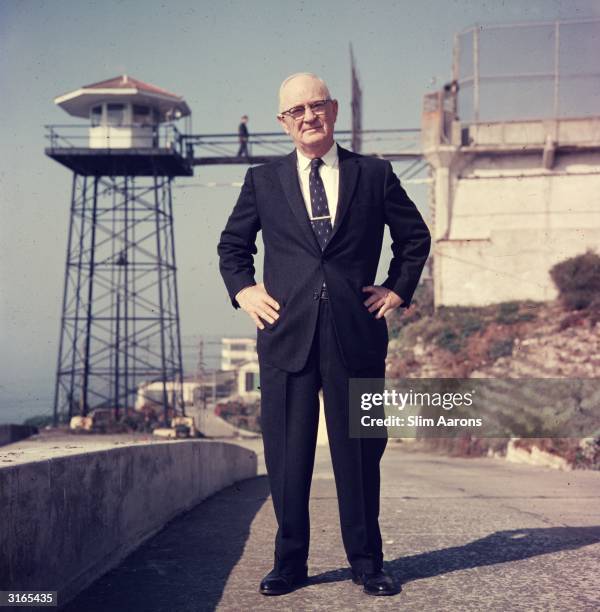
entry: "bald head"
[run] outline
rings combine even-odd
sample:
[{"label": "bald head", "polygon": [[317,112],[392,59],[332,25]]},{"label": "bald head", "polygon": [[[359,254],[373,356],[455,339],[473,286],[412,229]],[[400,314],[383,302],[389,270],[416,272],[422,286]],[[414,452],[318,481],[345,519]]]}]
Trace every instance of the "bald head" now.
[{"label": "bald head", "polygon": [[300,72],[288,76],[282,83],[279,90],[279,112],[286,110],[295,104],[294,100],[299,99],[308,95],[318,95],[323,99],[330,98],[330,92],[325,82],[315,74],[307,72]]},{"label": "bald head", "polygon": [[[294,74],[285,79],[281,85],[279,93],[279,113],[277,119],[283,129],[291,138],[299,151],[309,158],[321,157],[330,150],[334,142],[334,127],[337,116],[338,106],[337,100],[331,99],[329,90],[324,81],[314,74],[304,72]],[[296,107],[305,110],[292,113],[280,114]]]}]

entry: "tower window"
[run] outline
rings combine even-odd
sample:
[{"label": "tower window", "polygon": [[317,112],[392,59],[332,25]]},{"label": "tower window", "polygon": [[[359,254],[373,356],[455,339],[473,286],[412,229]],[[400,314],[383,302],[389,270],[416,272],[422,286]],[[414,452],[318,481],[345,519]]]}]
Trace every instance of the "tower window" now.
[{"label": "tower window", "polygon": [[92,108],[90,112],[91,125],[94,127],[101,125],[102,113],[102,107],[103,106],[99,105]]},{"label": "tower window", "polygon": [[107,124],[111,126],[119,126],[123,125],[124,121],[124,104],[107,104]]},{"label": "tower window", "polygon": [[152,124],[150,108],[146,106],[133,104],[133,124],[137,126],[147,126]]}]

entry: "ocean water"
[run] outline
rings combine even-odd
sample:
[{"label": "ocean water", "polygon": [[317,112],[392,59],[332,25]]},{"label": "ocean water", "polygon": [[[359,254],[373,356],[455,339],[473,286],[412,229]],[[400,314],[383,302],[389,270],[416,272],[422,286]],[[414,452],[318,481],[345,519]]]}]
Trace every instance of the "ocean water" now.
[{"label": "ocean water", "polygon": [[[0,384],[0,424],[21,424],[29,417],[41,415],[52,415],[53,411],[55,386],[55,372],[53,366],[49,366],[46,371],[31,371],[24,373],[22,377],[10,380],[4,379]],[[198,370],[200,335],[183,335],[182,340],[182,352],[184,372],[184,376],[193,376]],[[209,369],[218,368],[220,363],[221,336],[216,334],[203,335],[204,343],[204,366]]]}]

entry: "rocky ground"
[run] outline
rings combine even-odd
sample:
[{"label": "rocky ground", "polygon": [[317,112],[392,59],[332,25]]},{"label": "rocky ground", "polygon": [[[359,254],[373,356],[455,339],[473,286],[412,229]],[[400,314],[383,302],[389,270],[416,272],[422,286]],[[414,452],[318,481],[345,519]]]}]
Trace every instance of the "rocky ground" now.
[{"label": "rocky ground", "polygon": [[427,315],[399,328],[396,335],[390,339],[388,358],[388,375],[420,378],[457,376],[464,377],[485,376],[503,378],[551,378],[555,377],[600,378],[600,325],[594,323],[593,318],[585,313],[578,314],[567,311],[557,301],[546,304],[524,303],[510,307],[502,305],[479,309],[471,308],[456,312]]},{"label": "rocky ground", "polygon": [[[543,303],[517,302],[478,308],[445,308],[434,312],[418,304],[415,310],[389,320],[390,336],[387,376],[391,378],[454,378],[535,379],[600,379],[600,324],[596,322],[594,314],[586,311],[569,311],[558,302]],[[560,440],[521,439],[512,445],[516,448],[536,449],[561,456],[572,466],[600,469],[600,425],[597,414],[600,395],[595,395],[595,413],[588,415],[597,426],[586,426],[586,435]],[[446,449],[454,454],[480,454],[504,452],[508,449],[508,439],[503,443],[475,440],[459,444],[446,440],[432,440],[430,446]],[[525,406],[516,405],[516,409],[525,410]]]}]

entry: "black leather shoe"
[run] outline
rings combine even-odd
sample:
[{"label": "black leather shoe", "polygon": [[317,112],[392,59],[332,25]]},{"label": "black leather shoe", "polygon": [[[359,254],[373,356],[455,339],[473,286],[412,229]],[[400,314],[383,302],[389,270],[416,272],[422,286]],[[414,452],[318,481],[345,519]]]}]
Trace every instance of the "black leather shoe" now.
[{"label": "black leather shoe", "polygon": [[299,573],[290,575],[280,573],[278,570],[274,569],[266,575],[260,583],[259,592],[264,595],[282,595],[291,592],[297,587],[307,582],[308,578],[307,567]]},{"label": "black leather shoe", "polygon": [[363,585],[363,591],[367,594],[376,596],[385,595],[394,595],[400,592],[401,588],[387,572],[383,569],[374,573],[367,573],[352,571],[352,579],[354,583]]}]

